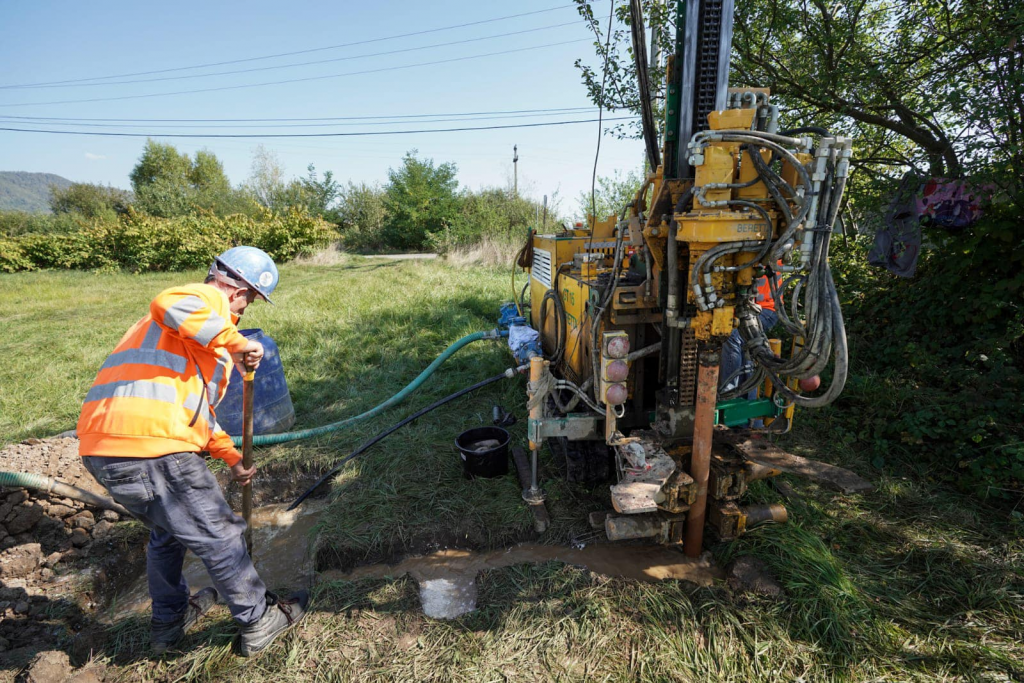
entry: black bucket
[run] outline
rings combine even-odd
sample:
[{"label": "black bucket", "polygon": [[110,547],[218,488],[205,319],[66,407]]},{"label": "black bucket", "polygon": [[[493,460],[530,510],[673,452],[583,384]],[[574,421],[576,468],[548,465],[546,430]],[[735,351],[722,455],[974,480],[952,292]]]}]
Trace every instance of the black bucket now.
[{"label": "black bucket", "polygon": [[[459,435],[455,440],[455,444],[461,455],[464,475],[468,480],[474,477],[492,478],[507,474],[509,470],[508,465],[508,446],[511,438],[507,431],[499,427],[488,426],[468,430]],[[490,440],[497,441],[499,445],[482,451],[475,450],[474,446],[478,443]]]}]

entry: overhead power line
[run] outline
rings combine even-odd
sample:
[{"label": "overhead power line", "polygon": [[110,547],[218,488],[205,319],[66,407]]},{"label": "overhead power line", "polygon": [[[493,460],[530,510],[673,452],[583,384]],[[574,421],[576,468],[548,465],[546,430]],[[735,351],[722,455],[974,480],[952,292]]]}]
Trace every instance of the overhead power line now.
[{"label": "overhead power line", "polygon": [[171,68],[84,78],[21,84],[0,85],[0,89],[32,88],[42,86],[60,85],[90,81],[151,75],[222,66],[307,54],[423,35],[529,16],[575,7],[574,3],[569,3],[538,10],[460,24],[407,33],[308,49],[246,58]]},{"label": "overhead power line", "polygon": [[339,62],[386,56],[485,41],[565,27],[578,24],[577,20],[528,29],[460,40],[386,51],[295,63],[207,73],[124,80],[111,80],[100,82],[83,82],[26,86],[21,87],[34,89],[53,88],[75,88],[147,83],[233,75]]},{"label": "overhead power line", "polygon": [[[564,121],[454,128],[384,131],[337,132],[317,133],[224,134],[175,134],[96,131],[81,131],[0,127],[0,131],[51,134],[91,136],[120,137],[192,138],[309,138],[374,136],[476,131],[568,125],[598,122],[598,118]],[[633,116],[605,119],[605,121],[635,120]]]},{"label": "overhead power line", "polygon": [[233,122],[239,123],[258,122],[328,121],[335,121],[389,119],[405,119],[428,118],[444,116],[464,116],[555,112],[578,112],[596,110],[592,105],[585,107],[566,107],[539,109],[504,110],[467,112],[446,112],[427,114],[373,115],[338,117],[255,118],[228,118],[206,119],[199,118],[179,119],[110,118],[52,117],[0,115],[1,119],[12,119],[20,121],[75,122],[81,121],[94,122],[157,123],[210,123]]},{"label": "overhead power line", "polygon": [[[409,119],[394,117],[386,117],[382,120],[371,120],[319,123],[257,123],[249,124],[227,123],[200,124],[136,123],[93,123],[68,120],[62,121],[60,125],[89,128],[145,128],[149,127],[179,129],[198,128],[202,129],[219,128],[321,128],[363,126],[379,126],[394,125],[398,123],[410,123]],[[580,110],[557,110],[552,112],[542,113],[502,114],[479,116],[439,116],[417,119],[416,123],[433,123],[467,121],[482,121],[498,119],[507,119],[549,117],[562,115],[581,114]],[[0,123],[21,124],[30,124],[34,122],[19,120],[8,120],[0,114]],[[597,112],[596,106],[582,111]]]},{"label": "overhead power line", "polygon": [[98,102],[126,100],[233,90],[301,82],[305,82],[376,73],[465,61],[487,57],[517,53],[589,41],[587,38],[577,39],[513,49],[426,62],[364,70],[359,71],[266,82],[167,92],[109,97],[40,102],[0,104],[0,107],[16,107]]}]

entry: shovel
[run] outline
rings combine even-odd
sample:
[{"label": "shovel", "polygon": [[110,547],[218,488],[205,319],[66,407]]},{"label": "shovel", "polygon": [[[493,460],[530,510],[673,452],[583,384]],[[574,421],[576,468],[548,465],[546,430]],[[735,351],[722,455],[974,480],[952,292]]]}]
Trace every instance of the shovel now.
[{"label": "shovel", "polygon": [[[246,365],[246,373],[243,378],[243,423],[242,446],[242,464],[247,470],[253,466],[253,428],[254,406],[254,382],[255,370],[250,369]],[[248,553],[252,558],[253,542],[251,519],[252,515],[252,481],[243,486],[242,493],[242,515],[246,525],[244,536]]]}]

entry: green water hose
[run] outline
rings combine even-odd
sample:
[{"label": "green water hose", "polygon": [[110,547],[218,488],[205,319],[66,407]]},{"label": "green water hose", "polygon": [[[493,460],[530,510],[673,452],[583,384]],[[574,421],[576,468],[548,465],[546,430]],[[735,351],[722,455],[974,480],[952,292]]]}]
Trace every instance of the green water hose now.
[{"label": "green water hose", "polygon": [[21,488],[33,489],[48,494],[80,501],[96,507],[112,510],[124,516],[129,516],[130,512],[110,498],[98,495],[91,492],[68,484],[48,476],[27,473],[0,471],[0,487]]},{"label": "green water hose", "polygon": [[[253,446],[268,446],[310,438],[337,431],[374,416],[400,403],[423,384],[438,368],[460,349],[473,342],[488,339],[499,339],[504,335],[498,329],[485,332],[479,332],[468,335],[453,343],[428,366],[425,370],[403,389],[382,403],[363,413],[343,420],[318,427],[277,434],[258,435],[253,437]],[[232,437],[235,447],[241,446],[241,437]]]}]

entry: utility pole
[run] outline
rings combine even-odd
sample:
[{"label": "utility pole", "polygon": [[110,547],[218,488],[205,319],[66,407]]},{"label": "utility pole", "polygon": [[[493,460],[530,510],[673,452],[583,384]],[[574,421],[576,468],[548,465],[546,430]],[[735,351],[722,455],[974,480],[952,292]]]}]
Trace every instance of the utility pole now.
[{"label": "utility pole", "polygon": [[514,145],[514,155],[513,159],[514,171],[514,196],[518,198],[518,183],[517,164],[518,160],[517,145]]}]

